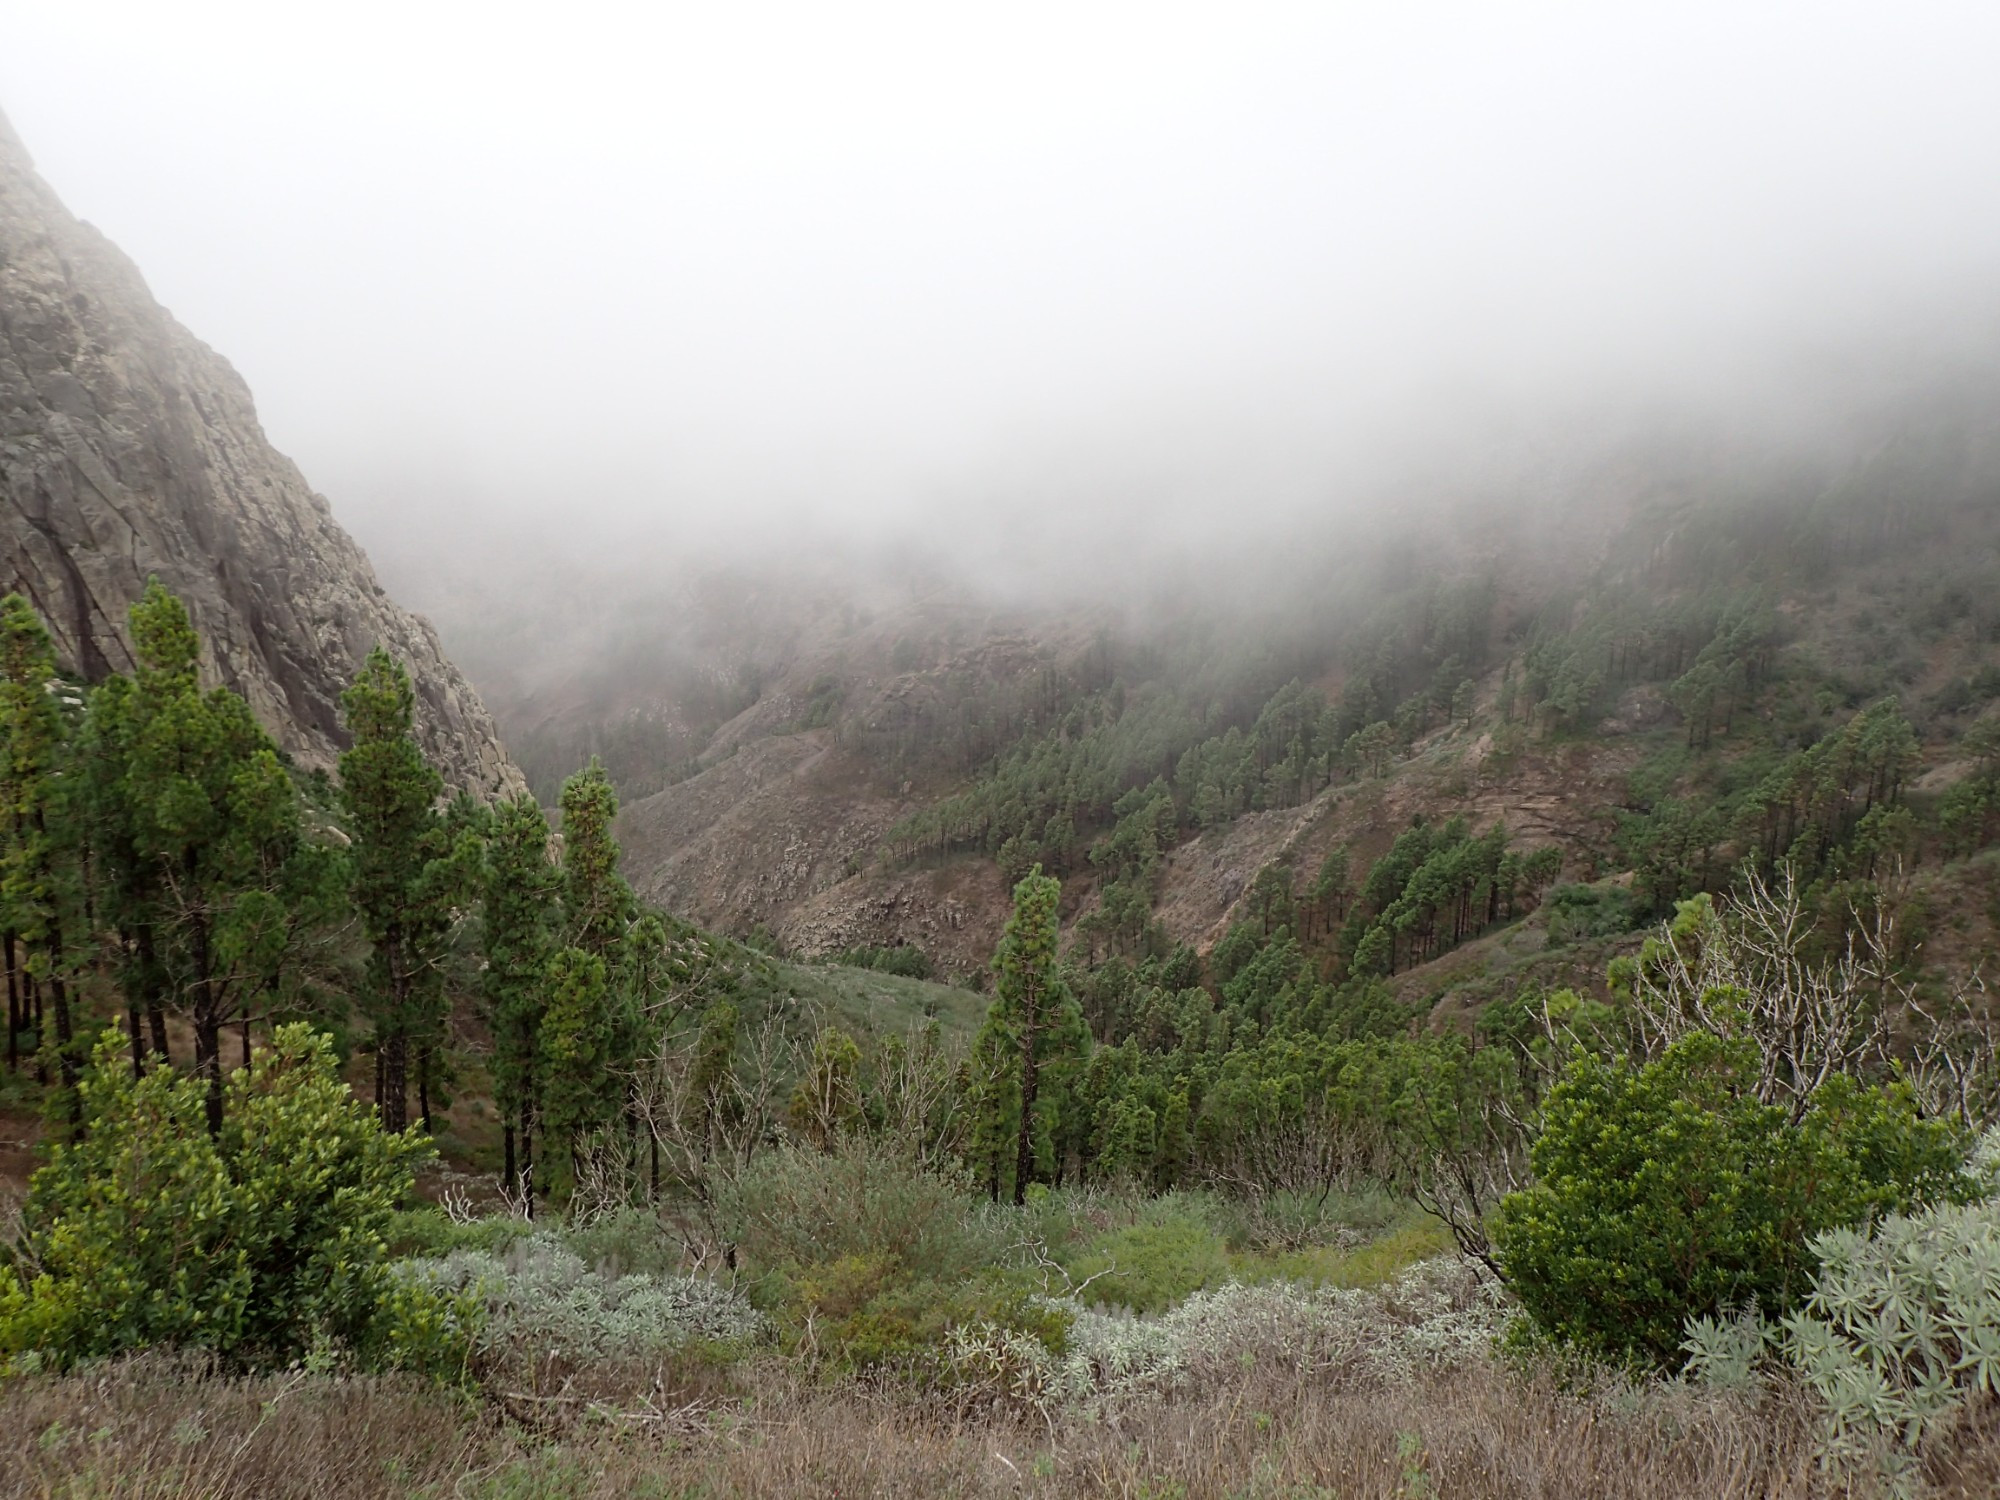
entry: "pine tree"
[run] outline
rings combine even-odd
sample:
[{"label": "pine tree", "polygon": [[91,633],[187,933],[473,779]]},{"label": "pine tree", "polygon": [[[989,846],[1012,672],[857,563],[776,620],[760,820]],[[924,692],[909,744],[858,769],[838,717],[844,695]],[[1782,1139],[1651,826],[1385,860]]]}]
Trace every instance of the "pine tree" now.
[{"label": "pine tree", "polygon": [[[1038,1129],[1047,1129],[1038,1104],[1044,1064],[1066,1061],[1080,1049],[1087,1034],[1078,1004],[1057,970],[1059,882],[1035,868],[1014,888],[1014,907],[994,960],[998,991],[982,1038],[1005,1036],[1014,1043],[1011,1088],[995,1079],[991,1106],[1013,1104],[1015,1140],[1013,1198],[1020,1205],[1035,1174]],[[997,1164],[992,1184],[997,1188]]]},{"label": "pine tree", "polygon": [[598,1125],[609,1126],[622,1109],[627,1137],[635,1146],[639,1112],[629,1066],[643,1049],[650,1022],[640,986],[649,967],[649,955],[664,946],[665,934],[658,924],[636,921],[636,901],[618,870],[621,852],[612,832],[619,806],[616,793],[600,761],[594,755],[586,768],[566,781],[559,796],[563,841],[563,943],[598,960],[605,974],[598,1001],[605,1064],[626,1077],[623,1086],[606,1083]]},{"label": "pine tree", "polygon": [[968,1157],[992,1201],[999,1202],[1006,1161],[1015,1144],[1019,1115],[1019,1040],[1015,1029],[997,1001],[990,1009],[974,1042],[967,1066],[966,1099],[970,1121]]},{"label": "pine tree", "polygon": [[407,1084],[412,1055],[419,1061],[425,1128],[430,1130],[429,1089],[433,1055],[442,1042],[445,1004],[443,960],[466,873],[438,805],[443,779],[426,761],[413,733],[414,692],[406,669],[379,646],[371,651],[341,701],[353,744],[340,758],[341,784],[352,827],[353,898],[370,944],[365,1004],[374,1026],[377,1054],[377,1102],[385,1129],[401,1131],[407,1123]]},{"label": "pine tree", "polygon": [[208,1127],[219,1133],[223,1114],[222,1026],[236,1018],[248,1026],[260,1001],[268,1013],[290,1004],[311,943],[338,908],[345,873],[335,852],[303,836],[299,795],[272,742],[239,695],[221,688],[202,693],[198,680],[199,643],[184,606],[155,580],[131,611],[137,670],[130,687],[93,695],[92,713],[103,712],[92,745],[121,757],[97,774],[117,836],[98,850],[105,860],[131,860],[132,868],[112,873],[111,884],[140,906],[126,918],[149,946],[138,972],[188,1015],[194,1032],[196,1073],[206,1082]]},{"label": "pine tree", "polygon": [[550,854],[550,830],[544,812],[532,796],[523,795],[500,805],[492,816],[482,877],[484,968],[482,989],[494,1042],[492,1062],[496,1101],[503,1120],[504,1184],[512,1192],[518,1175],[531,1181],[541,1029],[545,1012],[559,874]]},{"label": "pine tree", "polygon": [[[17,941],[26,952],[22,972],[29,984],[46,990],[53,1014],[57,1070],[73,1123],[81,1121],[75,1088],[79,1067],[69,991],[72,956],[67,940],[78,935],[76,867],[59,843],[75,829],[64,804],[70,728],[55,692],[56,661],[48,631],[25,597],[11,593],[0,601],[0,903],[10,956]],[[10,986],[10,1054],[20,1021],[18,998]]]},{"label": "pine tree", "polygon": [[[130,677],[113,674],[90,693],[75,758],[78,775],[77,800],[92,854],[93,887],[100,921],[117,934],[118,973],[132,1027],[135,1072],[142,1070],[148,1054],[158,1063],[171,1063],[165,1005],[169,987],[156,928],[160,912],[159,868],[140,854],[137,811],[127,799],[124,775],[131,759],[136,685]],[[142,1011],[147,1022],[143,1044],[138,1023]]]},{"label": "pine tree", "polygon": [[618,873],[620,851],[611,831],[619,808],[616,794],[599,760],[593,756],[587,768],[566,780],[560,795],[563,842],[564,941],[614,965],[632,915],[633,900],[630,888]]},{"label": "pine tree", "polygon": [[607,968],[602,958],[579,947],[566,947],[557,953],[548,967],[548,1003],[539,1036],[540,1106],[548,1152],[561,1152],[571,1188],[575,1186],[587,1149],[588,1138],[607,1123],[619,1099],[610,1071],[612,1034],[607,1013]]}]

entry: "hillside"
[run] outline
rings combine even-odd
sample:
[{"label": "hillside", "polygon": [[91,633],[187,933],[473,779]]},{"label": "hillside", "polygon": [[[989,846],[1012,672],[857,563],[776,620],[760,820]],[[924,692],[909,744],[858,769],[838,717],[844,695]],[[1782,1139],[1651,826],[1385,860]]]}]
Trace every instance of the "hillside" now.
[{"label": "hillside", "polygon": [[[1640,880],[1639,913],[1658,913],[1669,896],[1720,883],[1751,844],[1743,821],[1761,780],[1874,705],[1894,702],[1914,734],[1908,795],[1926,809],[1966,774],[1962,737],[2000,695],[2000,453],[1987,374],[1959,369],[1895,389],[1787,441],[1746,433],[1621,440],[1492,492],[1432,503],[1336,552],[1301,547],[1253,608],[1225,589],[1144,603],[1114,590],[1087,606],[990,602],[975,588],[851,591],[718,573],[676,610],[708,620],[704,638],[669,625],[671,673],[642,649],[643,628],[553,689],[500,690],[500,711],[541,789],[596,752],[628,792],[620,829],[636,886],[646,898],[723,931],[767,930],[784,950],[810,956],[897,942],[920,946],[949,974],[977,974],[993,949],[1012,879],[1036,859],[1065,878],[1065,919],[1093,952],[1217,943],[1240,916],[1259,872],[1280,863],[1304,886],[1332,848],[1348,849],[1358,874],[1416,819],[1506,826],[1519,848],[1558,850],[1563,881]],[[1688,862],[1647,875],[1649,828],[1695,813],[1713,825]]]}]

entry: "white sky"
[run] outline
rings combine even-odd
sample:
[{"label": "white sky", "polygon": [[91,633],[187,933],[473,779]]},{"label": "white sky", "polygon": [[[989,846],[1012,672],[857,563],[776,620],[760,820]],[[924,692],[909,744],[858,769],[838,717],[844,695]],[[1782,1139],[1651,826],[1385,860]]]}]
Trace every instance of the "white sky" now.
[{"label": "white sky", "polygon": [[2000,280],[2000,6],[1985,4],[1060,4],[604,4],[0,0],[0,103],[64,199],[136,258],[162,302],[245,372],[269,429],[373,551],[391,554],[453,517],[550,516],[588,536],[644,520],[689,535],[806,513],[825,527],[859,529],[919,512],[986,536],[1008,502],[1044,515],[1226,514],[1323,495],[1372,434],[1443,396],[1531,402],[1614,388],[1695,388],[1778,347],[1836,337]]}]

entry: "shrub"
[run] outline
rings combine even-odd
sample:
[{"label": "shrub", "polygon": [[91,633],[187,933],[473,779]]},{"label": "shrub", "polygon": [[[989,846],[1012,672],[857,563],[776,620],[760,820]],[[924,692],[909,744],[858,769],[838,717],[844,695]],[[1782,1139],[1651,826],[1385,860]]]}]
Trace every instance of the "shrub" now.
[{"label": "shrub", "polygon": [[764,1154],[721,1192],[720,1214],[727,1232],[757,1267],[767,1270],[807,1268],[851,1256],[881,1259],[891,1272],[916,1279],[953,1280],[997,1259],[1004,1245],[999,1224],[973,1212],[968,1184],[904,1162],[864,1141],[840,1139],[826,1152],[788,1146]]},{"label": "shrub", "polygon": [[1564,884],[1554,887],[1544,899],[1541,909],[1545,919],[1550,944],[1567,944],[1630,931],[1634,925],[1636,903],[1632,891],[1611,885]]},{"label": "shrub", "polygon": [[1852,1229],[1831,1231],[1814,1241],[1821,1271],[1806,1306],[1785,1321],[1786,1348],[1824,1409],[1823,1452],[1830,1466],[1843,1473],[1872,1470],[1898,1494],[1912,1491],[1920,1445],[1951,1426],[1973,1398],[2000,1396],[2000,1203],[1938,1207],[1918,1215],[1890,1217],[1870,1235]]},{"label": "shrub", "polygon": [[1753,1044],[1696,1031],[1642,1067],[1581,1056],[1549,1094],[1532,1158],[1538,1184],[1502,1202],[1495,1236],[1509,1284],[1541,1332],[1594,1353],[1664,1366],[1682,1363],[1684,1330],[1691,1319],[1749,1305],[1773,1319],[1793,1309],[1807,1294],[1817,1259],[1811,1242],[1824,1231],[1976,1191],[1951,1128],[1919,1118],[1906,1088],[1868,1088],[1837,1074],[1814,1091],[1796,1125],[1784,1107],[1760,1103],[1753,1092],[1760,1060]]},{"label": "shrub", "polygon": [[[944,1384],[960,1384],[964,1375],[945,1355],[952,1342],[963,1330],[976,1328],[1002,1334],[1011,1342],[1029,1341],[1048,1358],[1064,1355],[1075,1308],[1037,1293],[1005,1274],[993,1274],[965,1283],[878,1283],[863,1305],[832,1321],[817,1336],[821,1348],[849,1368],[893,1367],[911,1376]],[[824,1297],[827,1288],[815,1284],[805,1295]]]},{"label": "shrub", "polygon": [[1245,1365],[1262,1364],[1283,1371],[1289,1383],[1306,1377],[1345,1383],[1401,1383],[1433,1370],[1481,1358],[1505,1326],[1508,1315],[1498,1289],[1463,1261],[1453,1257],[1422,1263],[1383,1287],[1362,1291],[1306,1288],[1285,1282],[1251,1286],[1230,1281],[1194,1294],[1169,1311],[1150,1317],[1077,1308],[1060,1354],[995,1325],[968,1323],[950,1331],[947,1355],[964,1383],[981,1382],[1042,1405],[1144,1396],[1211,1385],[1240,1374]]},{"label": "shrub", "polygon": [[393,1258],[438,1257],[463,1249],[497,1252],[535,1232],[533,1224],[519,1218],[492,1216],[465,1221],[455,1220],[433,1204],[424,1204],[418,1207],[400,1210],[390,1216],[384,1235],[388,1252]]},{"label": "shrub", "polygon": [[1098,1304],[1118,1304],[1137,1312],[1158,1312],[1205,1287],[1217,1285],[1230,1277],[1230,1262],[1226,1244],[1202,1215],[1176,1205],[1162,1205],[1138,1223],[1097,1235],[1068,1270],[1073,1284],[1084,1286],[1083,1299]]},{"label": "shrub", "polygon": [[835,955],[830,961],[835,964],[871,970],[918,980],[930,980],[934,973],[934,965],[923,949],[914,945],[900,944],[877,947],[864,946],[849,949]]},{"label": "shrub", "polygon": [[[682,1268],[685,1248],[682,1240],[664,1227],[655,1211],[628,1205],[602,1214],[587,1224],[571,1226],[563,1234],[568,1246],[586,1263],[610,1275],[641,1273],[659,1277],[676,1275]],[[495,1248],[506,1249],[505,1242]]]},{"label": "shrub", "polygon": [[398,1283],[450,1299],[467,1299],[482,1309],[476,1345],[488,1359],[535,1358],[553,1350],[575,1360],[659,1355],[699,1342],[739,1344],[756,1338],[765,1328],[763,1318],[732,1290],[700,1276],[620,1275],[594,1269],[555,1236],[543,1230],[499,1253],[462,1249],[440,1259],[403,1261],[395,1267]]},{"label": "shrub", "polygon": [[[225,1127],[218,1138],[206,1131],[203,1082],[163,1066],[134,1081],[114,1029],[99,1040],[93,1065],[79,1086],[85,1129],[74,1143],[58,1144],[31,1182],[20,1261],[33,1275],[0,1288],[0,1353],[17,1356],[32,1351],[57,1364],[159,1344],[202,1347],[246,1364],[280,1363],[333,1343],[367,1353],[377,1364],[399,1364],[397,1329],[451,1321],[451,1308],[419,1309],[407,1296],[396,1300],[391,1321],[373,1327],[391,1291],[384,1238],[396,1205],[411,1189],[413,1164],[430,1149],[416,1134],[388,1135],[340,1081],[330,1043],[303,1024],[278,1028],[269,1051],[227,1081]],[[417,1361],[431,1367],[444,1357],[431,1339]]]}]

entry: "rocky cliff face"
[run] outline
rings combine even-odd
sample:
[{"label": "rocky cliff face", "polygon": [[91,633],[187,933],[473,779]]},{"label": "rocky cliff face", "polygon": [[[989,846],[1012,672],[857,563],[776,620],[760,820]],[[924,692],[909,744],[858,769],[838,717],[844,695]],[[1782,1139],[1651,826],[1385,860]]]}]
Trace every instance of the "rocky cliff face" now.
[{"label": "rocky cliff face", "polygon": [[526,789],[471,685],[445,657],[434,629],[387,597],[368,560],[292,463],[267,443],[243,379],[153,300],[135,266],[93,228],[72,216],[40,177],[4,118],[0,116],[0,586],[25,593],[48,621],[67,664],[90,679],[131,667],[127,610],[153,574],[185,600],[204,641],[206,674],[242,693],[271,733],[302,765],[331,767],[344,742],[337,699],[364,655],[378,642],[408,665],[419,692],[419,735],[449,784],[489,797]]}]

